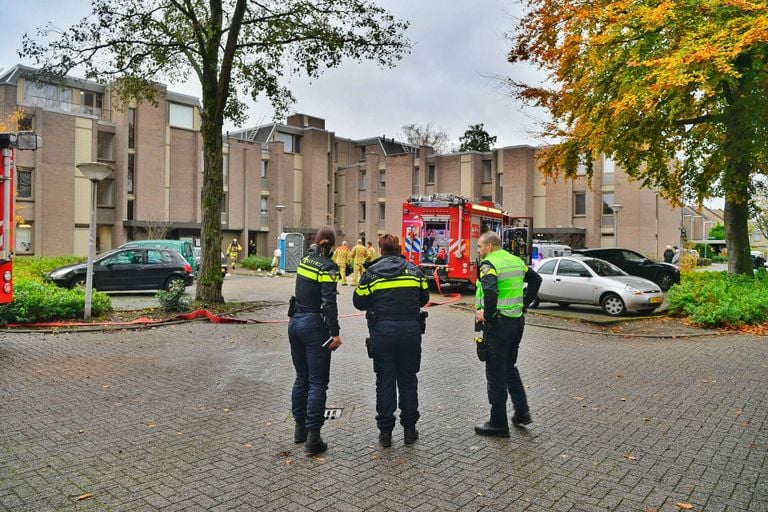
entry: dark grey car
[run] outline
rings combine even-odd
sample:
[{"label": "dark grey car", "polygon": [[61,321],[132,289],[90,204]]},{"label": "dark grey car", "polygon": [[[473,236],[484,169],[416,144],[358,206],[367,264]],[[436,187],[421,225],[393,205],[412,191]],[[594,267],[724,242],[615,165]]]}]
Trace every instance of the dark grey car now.
[{"label": "dark grey car", "polygon": [[[93,288],[100,291],[115,291],[169,289],[174,281],[181,281],[188,287],[195,281],[191,265],[175,250],[137,247],[114,250],[106,253],[94,260],[93,269]],[[82,263],[58,268],[48,273],[45,279],[62,287],[71,288],[86,284],[86,264]]]}]

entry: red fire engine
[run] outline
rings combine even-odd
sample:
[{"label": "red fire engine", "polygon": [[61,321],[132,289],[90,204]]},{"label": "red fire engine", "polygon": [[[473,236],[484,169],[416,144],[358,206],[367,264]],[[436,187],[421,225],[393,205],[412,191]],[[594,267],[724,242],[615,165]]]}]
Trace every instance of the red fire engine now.
[{"label": "red fire engine", "polygon": [[15,212],[15,190],[14,185],[16,160],[15,150],[34,150],[42,144],[41,139],[31,132],[19,132],[17,133],[0,133],[0,162],[2,166],[2,173],[0,177],[0,184],[2,188],[0,192],[0,304],[12,302],[13,298],[13,268],[14,246]]},{"label": "red fire engine", "polygon": [[473,284],[477,281],[477,241],[480,235],[487,231],[494,231],[501,237],[504,249],[522,258],[527,264],[531,263],[530,252],[533,221],[532,217],[514,217],[489,201],[476,202],[454,194],[434,194],[426,196],[411,196],[403,205],[402,225],[403,253],[407,259],[422,269],[427,277],[440,283]]}]

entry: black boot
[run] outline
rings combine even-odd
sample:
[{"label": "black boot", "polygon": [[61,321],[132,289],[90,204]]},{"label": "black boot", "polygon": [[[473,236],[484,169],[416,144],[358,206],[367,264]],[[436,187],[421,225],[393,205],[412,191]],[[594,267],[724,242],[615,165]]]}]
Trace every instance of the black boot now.
[{"label": "black boot", "polygon": [[295,425],[294,438],[294,442],[298,444],[303,443],[307,440],[308,431],[303,422],[296,421]]},{"label": "black boot", "polygon": [[419,436],[419,434],[415,426],[410,427],[406,427],[404,430],[404,444],[409,445],[415,443]]},{"label": "black boot", "polygon": [[379,442],[382,447],[387,448],[391,447],[392,441],[392,436],[391,432],[392,431],[388,432],[381,431],[379,437]]},{"label": "black boot", "polygon": [[324,442],[320,434],[320,429],[308,429],[308,438],[305,444],[305,450],[307,454],[311,456],[319,454],[325,452],[327,449],[327,443]]},{"label": "black boot", "polygon": [[519,414],[515,413],[512,417],[511,420],[514,426],[528,425],[528,424],[532,423],[532,419],[530,413],[528,412],[523,414]]},{"label": "black boot", "polygon": [[489,421],[481,424],[476,425],[474,429],[476,433],[483,436],[506,437],[510,437],[510,432],[508,426],[497,426]]}]

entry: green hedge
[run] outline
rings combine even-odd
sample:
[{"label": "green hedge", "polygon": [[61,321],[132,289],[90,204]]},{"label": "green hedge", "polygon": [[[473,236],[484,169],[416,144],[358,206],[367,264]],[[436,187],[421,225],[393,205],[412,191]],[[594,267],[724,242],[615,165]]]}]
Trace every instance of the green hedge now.
[{"label": "green hedge", "polygon": [[725,272],[698,272],[684,273],[680,284],[672,287],[668,293],[669,312],[673,314],[688,317],[691,322],[708,327],[738,327],[744,325],[754,325],[768,322],[768,272],[760,270],[753,277],[741,275],[732,275]]},{"label": "green hedge", "polygon": [[[19,257],[14,260],[14,299],[12,303],[0,305],[0,324],[17,323],[27,323],[79,319],[83,317],[85,298],[85,293],[83,288],[69,290],[44,281],[44,277],[47,272],[57,267],[84,261],[84,258],[72,256],[62,257]],[[111,298],[105,293],[94,291],[92,295],[92,317],[98,317],[112,310]]]},{"label": "green hedge", "polygon": [[254,256],[249,256],[242,261],[241,264],[243,267],[255,270],[261,269],[262,270],[270,270],[271,266],[272,257],[267,257],[256,255],[252,255]]}]

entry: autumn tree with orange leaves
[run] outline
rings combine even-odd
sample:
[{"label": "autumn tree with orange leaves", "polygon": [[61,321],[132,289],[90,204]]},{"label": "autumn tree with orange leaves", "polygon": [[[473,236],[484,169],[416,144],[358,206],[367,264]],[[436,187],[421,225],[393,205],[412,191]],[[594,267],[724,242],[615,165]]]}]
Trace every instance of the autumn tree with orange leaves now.
[{"label": "autumn tree with orange leaves", "polygon": [[548,85],[540,86],[509,80],[514,94],[529,103],[546,108],[552,117],[543,127],[542,133],[559,141],[545,151],[541,170],[551,176],[575,176],[578,163],[584,163],[591,177],[593,159],[604,153],[615,160],[636,180],[678,203],[724,196],[729,272],[752,275],[747,226],[756,177],[767,175],[768,159],[768,7],[765,2],[737,0],[639,1],[613,1],[527,0],[528,12],[509,36],[512,42],[509,62],[532,61],[548,74]]}]

